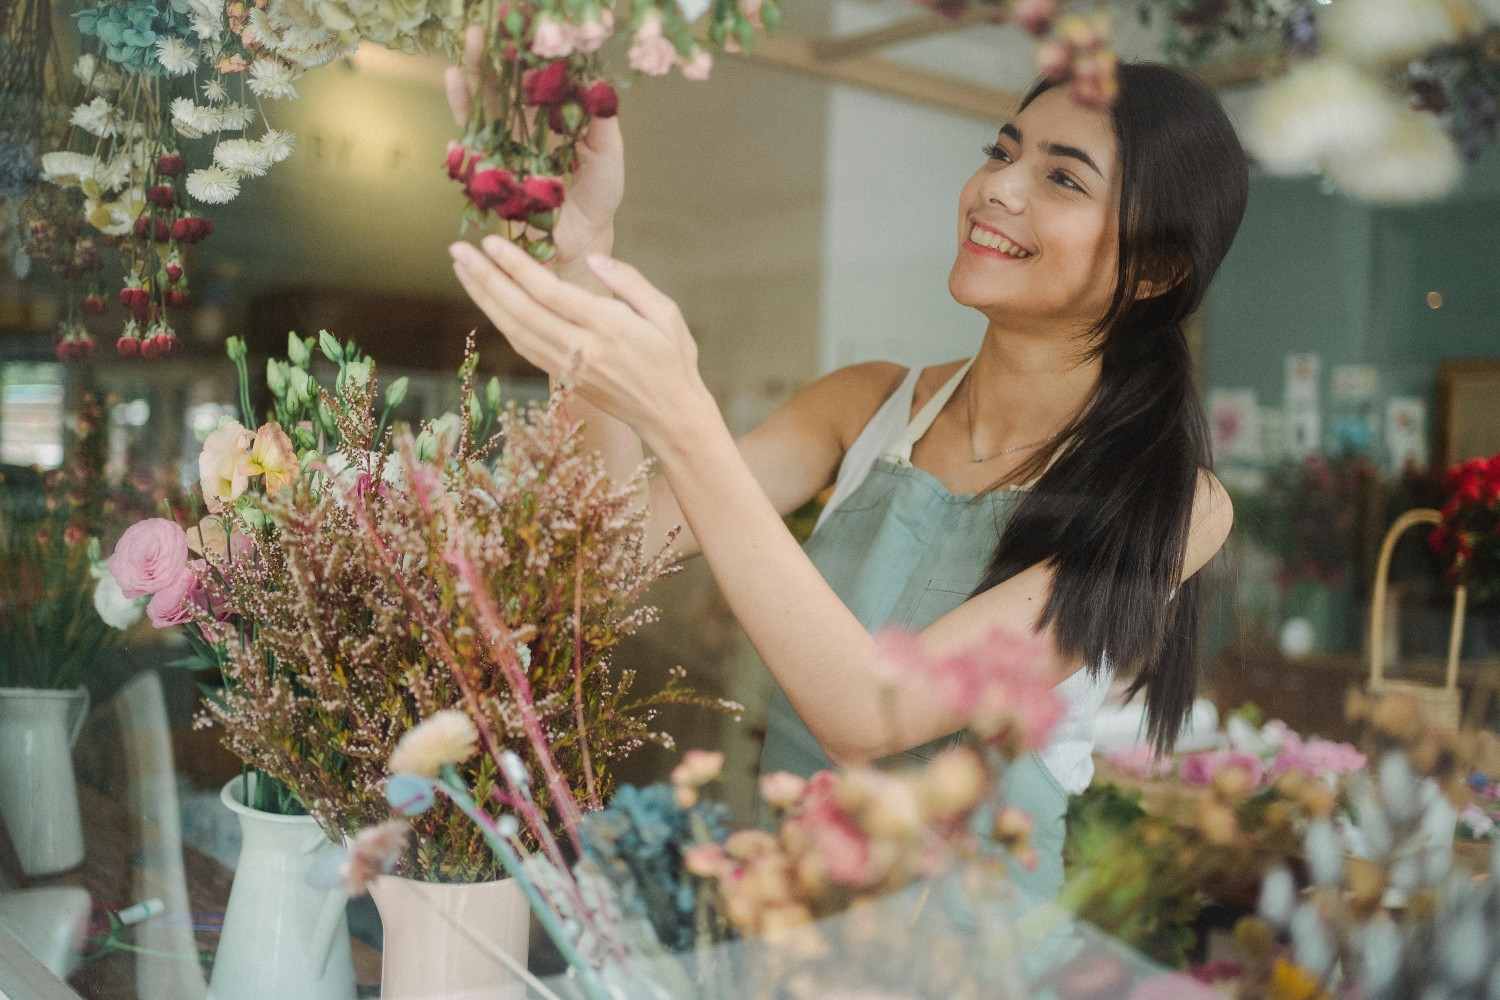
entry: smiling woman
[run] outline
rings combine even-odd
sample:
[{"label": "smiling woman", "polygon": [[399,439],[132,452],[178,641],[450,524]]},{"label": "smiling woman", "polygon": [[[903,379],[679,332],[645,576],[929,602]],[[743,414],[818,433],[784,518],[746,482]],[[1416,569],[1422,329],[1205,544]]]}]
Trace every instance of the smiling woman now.
[{"label": "smiling woman", "polygon": [[[801,392],[757,428],[734,440],[698,373],[696,349],[679,309],[630,266],[608,258],[622,157],[612,122],[576,181],[598,214],[578,221],[576,245],[560,243],[555,273],[499,238],[451,248],[460,281],[525,358],[578,387],[593,443],[623,472],[650,446],[663,469],[646,496],[655,541],[686,524],[673,543],[682,557],[703,553],[733,610],[780,685],[772,704],[762,770],[798,772],[907,753],[921,758],[961,727],[952,709],[919,680],[892,680],[879,669],[873,632],[889,625],[914,629],[939,652],[993,640],[995,627],[1039,635],[1067,709],[1044,751],[1013,763],[1005,792],[1036,819],[1039,864],[1018,880],[1039,897],[1054,894],[1061,880],[1062,817],[1068,795],[1089,783],[1094,716],[1113,673],[1122,673],[1144,692],[1151,737],[1170,747],[1194,696],[1200,588],[1195,572],[1221,547],[1232,515],[1214,477],[1181,325],[1198,305],[1238,226],[1248,191],[1245,156],[1214,97],[1165,66],[1124,66],[1119,99],[1109,110],[1081,104],[1066,90],[1037,86],[961,192],[950,293],[984,317],[983,340],[975,357],[923,370],[876,362],[834,371]],[[779,518],[831,485],[833,494],[805,550],[798,547]]]}]

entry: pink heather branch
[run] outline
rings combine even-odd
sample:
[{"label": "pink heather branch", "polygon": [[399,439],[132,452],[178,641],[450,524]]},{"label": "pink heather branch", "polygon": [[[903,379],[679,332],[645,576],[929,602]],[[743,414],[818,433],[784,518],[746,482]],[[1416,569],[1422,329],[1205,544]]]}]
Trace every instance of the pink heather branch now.
[{"label": "pink heather branch", "polygon": [[583,569],[582,536],[580,531],[579,550],[575,567],[573,665],[575,712],[588,800],[591,810],[601,809],[602,805],[595,782],[588,747],[587,731],[582,689],[582,585]]}]

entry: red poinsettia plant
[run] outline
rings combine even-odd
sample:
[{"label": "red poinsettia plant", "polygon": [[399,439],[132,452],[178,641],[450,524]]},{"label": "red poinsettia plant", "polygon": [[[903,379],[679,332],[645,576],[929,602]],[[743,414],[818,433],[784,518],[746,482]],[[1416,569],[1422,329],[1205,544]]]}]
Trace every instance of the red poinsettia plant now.
[{"label": "red poinsettia plant", "polygon": [[1444,486],[1449,498],[1441,510],[1443,521],[1429,536],[1429,545],[1444,557],[1446,578],[1452,582],[1466,586],[1471,600],[1482,601],[1500,595],[1500,452],[1488,458],[1477,457],[1453,466],[1445,476]]}]

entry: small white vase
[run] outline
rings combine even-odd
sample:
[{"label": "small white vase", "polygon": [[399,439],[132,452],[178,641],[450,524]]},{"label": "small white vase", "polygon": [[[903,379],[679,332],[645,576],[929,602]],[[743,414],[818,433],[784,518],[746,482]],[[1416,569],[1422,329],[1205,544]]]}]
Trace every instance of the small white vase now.
[{"label": "small white vase", "polygon": [[531,919],[525,897],[513,879],[473,884],[444,884],[421,882],[393,876],[380,876],[370,888],[384,925],[381,1000],[522,1000],[526,994],[525,985],[487,950],[473,942],[457,925],[462,925],[475,935],[516,959],[520,966],[526,966]]},{"label": "small white vase", "polygon": [[340,888],[321,888],[308,884],[308,875],[322,852],[339,850],[310,816],[280,816],[244,806],[242,778],[238,777],[225,784],[220,800],[239,817],[243,839],[209,985],[211,1000],[261,1000],[272,996],[305,1000],[354,1000],[356,991],[345,907],[348,899]]},{"label": "small white vase", "polygon": [[31,878],[63,872],[83,863],[84,847],[72,753],[90,704],[86,689],[80,686],[72,690],[0,688],[0,816],[8,829],[22,871]]}]

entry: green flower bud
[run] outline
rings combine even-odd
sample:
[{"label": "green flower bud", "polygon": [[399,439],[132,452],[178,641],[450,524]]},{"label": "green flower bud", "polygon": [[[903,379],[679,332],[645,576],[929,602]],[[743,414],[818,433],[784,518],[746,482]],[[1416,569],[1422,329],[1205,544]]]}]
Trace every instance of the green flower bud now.
[{"label": "green flower bud", "polygon": [[293,331],[289,332],[288,339],[287,357],[291,364],[299,368],[305,368],[310,360],[310,352],[309,345]]},{"label": "green flower bud", "polygon": [[291,435],[296,449],[300,452],[315,449],[317,442],[316,436],[310,428],[300,424],[292,429]]},{"label": "green flower bud", "polygon": [[226,339],[225,346],[228,357],[233,361],[241,361],[245,359],[247,351],[245,343],[242,338],[235,336],[231,336]]},{"label": "green flower bud", "polygon": [[385,394],[386,403],[392,407],[399,407],[404,401],[407,395],[410,377],[402,376],[391,383],[387,388]]},{"label": "green flower bud", "polygon": [[425,463],[432,460],[438,450],[438,442],[436,436],[428,429],[424,429],[417,436],[415,440],[415,449],[417,461]]},{"label": "green flower bud", "polygon": [[344,355],[344,349],[337,339],[326,330],[320,330],[318,337],[319,346],[324,356],[334,363],[342,363]]},{"label": "green flower bud", "polygon": [[266,376],[267,385],[273,395],[279,399],[284,395],[287,389],[287,380],[290,369],[285,363],[273,358],[267,359]]},{"label": "green flower bud", "polygon": [[772,0],[768,0],[761,8],[761,18],[766,30],[773,33],[778,28],[781,16],[778,5]]},{"label": "green flower bud", "polygon": [[501,384],[498,377],[491,377],[488,382],[486,388],[486,400],[487,404],[492,411],[499,410],[502,402]]},{"label": "green flower bud", "polygon": [[234,505],[236,510],[248,525],[255,531],[262,531],[268,526],[268,519],[264,512],[256,505],[256,497],[250,493],[245,493]]},{"label": "green flower bud", "polygon": [[747,19],[742,17],[738,19],[734,27],[735,37],[741,48],[747,52],[751,49],[755,38],[755,26]]}]

